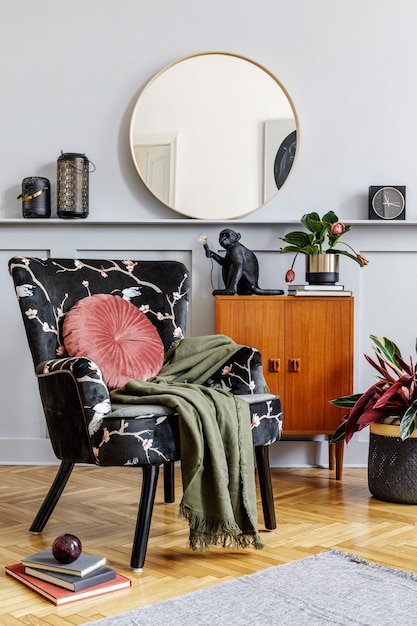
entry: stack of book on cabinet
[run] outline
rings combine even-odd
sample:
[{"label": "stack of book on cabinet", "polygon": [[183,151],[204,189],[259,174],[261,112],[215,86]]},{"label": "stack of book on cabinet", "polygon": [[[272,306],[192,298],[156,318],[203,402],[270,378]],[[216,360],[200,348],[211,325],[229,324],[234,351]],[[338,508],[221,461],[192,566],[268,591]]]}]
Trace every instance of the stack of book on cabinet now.
[{"label": "stack of book on cabinet", "polygon": [[61,564],[54,557],[51,549],[45,549],[24,559],[19,563],[6,566],[4,571],[57,605],[65,604],[77,600],[84,599],[104,594],[131,586],[131,580],[106,566],[106,558],[83,553],[73,562],[69,564]]},{"label": "stack of book on cabinet", "polygon": [[344,285],[336,284],[318,284],[296,285],[289,284],[288,289],[288,295],[291,296],[340,296],[352,296],[352,291],[344,289]]}]

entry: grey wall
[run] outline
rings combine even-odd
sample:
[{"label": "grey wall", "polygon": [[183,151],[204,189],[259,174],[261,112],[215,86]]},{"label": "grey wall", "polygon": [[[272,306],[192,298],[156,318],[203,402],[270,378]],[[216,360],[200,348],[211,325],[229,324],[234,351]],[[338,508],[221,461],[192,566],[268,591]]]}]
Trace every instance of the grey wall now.
[{"label": "grey wall", "polygon": [[278,197],[255,215],[258,221],[298,216],[310,208],[333,208],[346,218],[366,218],[366,193],[369,184],[408,183],[409,217],[417,218],[415,166],[417,91],[415,77],[417,12],[413,0],[394,3],[389,0],[296,0],[287,3],[282,0],[212,0],[208,2],[157,0],[147,3],[134,0],[74,0],[70,3],[53,0],[1,0],[0,43],[2,55],[1,84],[1,178],[0,217],[11,218],[20,212],[15,200],[21,178],[37,173],[55,178],[55,161],[61,151],[85,152],[97,165],[91,192],[91,216],[97,219],[107,219],[117,213],[119,219],[176,217],[145,192],[131,163],[127,140],[129,120],[133,105],[144,84],[161,68],[180,57],[202,51],[229,51],[247,56],[265,66],[280,79],[292,97],[299,116],[301,147],[296,172]]},{"label": "grey wall", "polygon": [[[279,222],[295,220],[308,210],[335,210],[344,221],[367,219],[367,189],[370,184],[407,184],[407,226],[356,224],[350,241],[371,258],[371,266],[362,270],[352,267],[343,269],[343,282],[356,293],[356,346],[355,377],[358,390],[371,381],[361,353],[369,350],[368,333],[387,334],[411,354],[417,334],[413,285],[417,249],[416,114],[417,11],[413,0],[396,3],[386,0],[295,0],[286,3],[281,0],[213,0],[203,3],[192,0],[154,0],[148,3],[131,0],[74,0],[70,3],[54,0],[2,0],[0,28],[1,75],[0,124],[0,241],[3,302],[2,332],[9,335],[0,351],[3,406],[10,407],[0,415],[1,462],[49,461],[45,446],[30,458],[27,453],[44,435],[39,417],[30,414],[31,406],[40,414],[35,386],[31,381],[11,420],[16,387],[26,386],[26,379],[15,380],[13,359],[23,359],[30,378],[30,364],[22,352],[12,357],[21,329],[15,316],[5,263],[13,253],[77,254],[86,250],[124,253],[123,231],[112,245],[111,236],[92,224],[112,220],[129,223],[155,219],[150,243],[138,225],[135,245],[128,243],[132,252],[176,249],[187,257],[201,253],[195,239],[203,228],[214,240],[219,225],[189,225],[174,230],[168,221],[182,218],[156,201],[143,187],[131,162],[128,140],[129,123],[134,103],[145,84],[161,68],[180,57],[204,51],[229,51],[251,58],[276,74],[293,99],[300,122],[300,150],[294,171],[280,194],[268,205],[237,223],[248,245],[260,253],[264,283],[281,283],[289,260],[278,256],[279,236],[289,229]],[[18,223],[22,208],[16,200],[23,176],[43,175],[55,182],[57,158],[61,152],[84,152],[98,167],[90,181],[90,227],[32,227]],[[194,304],[192,332],[212,332],[213,309],[207,268],[204,260],[191,262],[194,272],[194,299],[208,303],[204,309]],[[315,462],[319,456],[304,444],[288,444],[277,463],[291,464]],[[349,451],[355,462],[366,462],[366,436],[362,435],[356,449]]]}]

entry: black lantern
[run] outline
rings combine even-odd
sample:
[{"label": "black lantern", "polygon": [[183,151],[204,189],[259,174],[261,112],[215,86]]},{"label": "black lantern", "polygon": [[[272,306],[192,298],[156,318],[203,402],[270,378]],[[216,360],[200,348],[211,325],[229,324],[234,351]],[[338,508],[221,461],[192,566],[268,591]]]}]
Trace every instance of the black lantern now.
[{"label": "black lantern", "polygon": [[86,218],[89,213],[89,184],[90,162],[85,154],[73,153],[61,153],[57,161],[57,215],[61,218]]}]

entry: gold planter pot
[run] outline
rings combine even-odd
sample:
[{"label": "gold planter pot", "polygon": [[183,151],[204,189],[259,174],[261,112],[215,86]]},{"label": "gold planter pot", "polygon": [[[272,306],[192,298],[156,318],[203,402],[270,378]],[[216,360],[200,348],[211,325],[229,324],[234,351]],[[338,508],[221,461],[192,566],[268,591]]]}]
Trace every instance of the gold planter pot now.
[{"label": "gold planter pot", "polygon": [[306,282],[313,284],[335,284],[339,279],[339,255],[328,253],[330,254],[323,253],[325,254],[316,254],[306,255]]}]

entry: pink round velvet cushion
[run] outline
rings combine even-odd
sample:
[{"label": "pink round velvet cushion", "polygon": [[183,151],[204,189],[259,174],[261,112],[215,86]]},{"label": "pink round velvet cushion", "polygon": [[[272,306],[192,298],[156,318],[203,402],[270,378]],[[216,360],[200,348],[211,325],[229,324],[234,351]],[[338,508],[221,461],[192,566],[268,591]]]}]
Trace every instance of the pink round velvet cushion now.
[{"label": "pink round velvet cushion", "polygon": [[84,356],[95,362],[100,369],[109,388],[123,387],[132,378],[146,380],[158,374],[163,364],[164,348],[162,341],[155,327],[137,307],[120,297],[106,294],[99,294],[86,297],[76,303],[65,316],[63,327],[63,339],[65,348],[69,356]]}]

